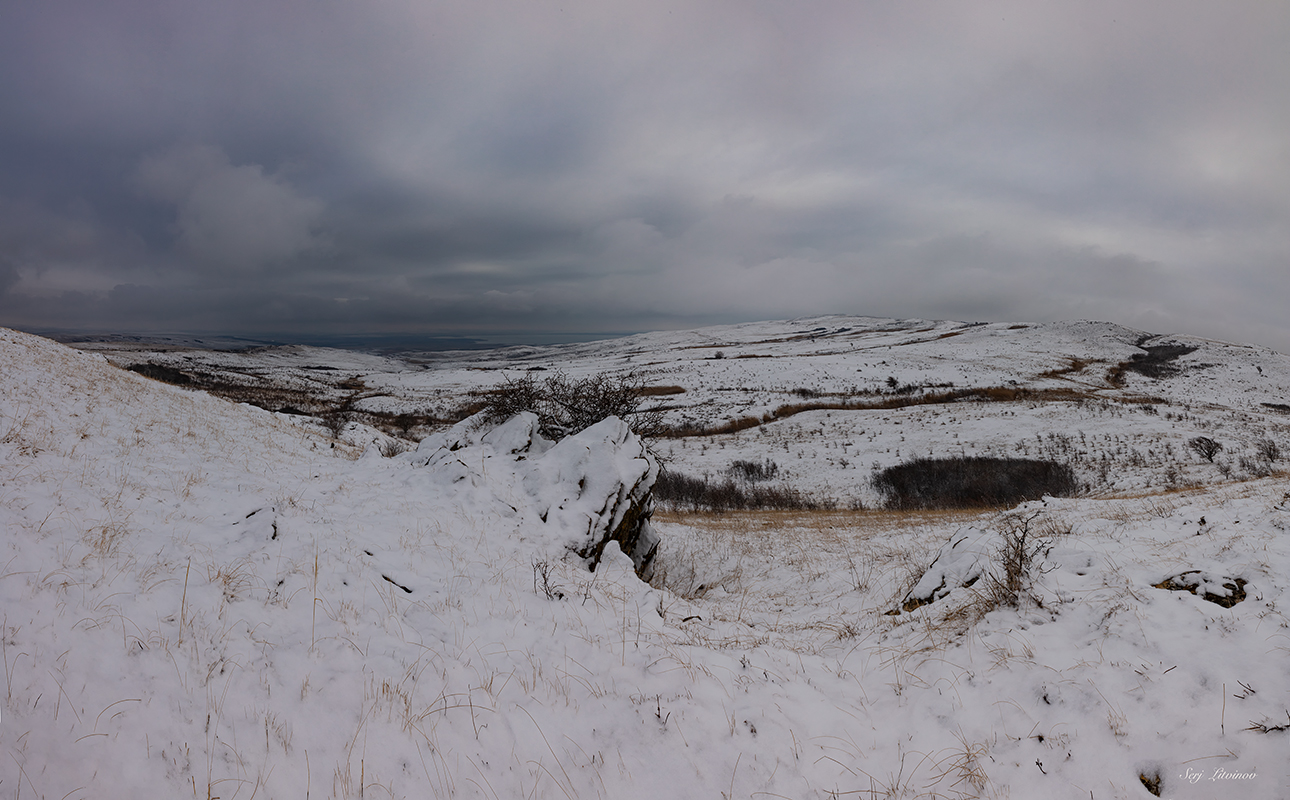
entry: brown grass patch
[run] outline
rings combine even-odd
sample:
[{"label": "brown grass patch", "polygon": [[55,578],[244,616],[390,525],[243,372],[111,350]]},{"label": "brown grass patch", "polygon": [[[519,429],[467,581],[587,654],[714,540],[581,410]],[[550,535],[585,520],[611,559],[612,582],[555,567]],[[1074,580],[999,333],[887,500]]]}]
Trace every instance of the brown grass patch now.
[{"label": "brown grass patch", "polygon": [[645,386],[641,387],[637,390],[637,394],[644,397],[663,396],[667,396],[685,393],[687,391],[684,387],[676,385],[668,386]]},{"label": "brown grass patch", "polygon": [[1100,362],[1089,359],[1083,359],[1069,356],[1067,365],[1040,373],[1036,378],[1045,379],[1060,378],[1071,374],[1080,372],[1092,364]]},{"label": "brown grass patch", "polygon": [[743,531],[760,528],[851,529],[873,534],[916,528],[937,524],[963,524],[973,520],[993,518],[997,512],[991,511],[957,509],[908,511],[877,509],[873,510],[827,510],[805,511],[755,510],[719,512],[658,510],[652,515],[655,521],[721,531]]},{"label": "brown grass patch", "polygon": [[712,426],[688,425],[665,428],[658,432],[660,436],[671,438],[718,435],[737,432],[809,411],[831,410],[890,410],[914,406],[943,404],[966,401],[1003,402],[1077,402],[1095,398],[1092,392],[1075,388],[1033,389],[1006,387],[983,387],[933,392],[917,395],[886,396],[875,399],[856,399],[785,404],[760,417],[747,416]]}]

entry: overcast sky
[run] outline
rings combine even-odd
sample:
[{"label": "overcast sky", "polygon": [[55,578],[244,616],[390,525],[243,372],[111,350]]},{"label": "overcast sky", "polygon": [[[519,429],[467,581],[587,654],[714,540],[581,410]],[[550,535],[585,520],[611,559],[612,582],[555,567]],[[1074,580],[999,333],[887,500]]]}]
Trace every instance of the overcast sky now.
[{"label": "overcast sky", "polygon": [[219,0],[25,0],[0,4],[0,324],[24,328],[241,333],[492,332],[621,332],[833,313],[991,321],[1108,320],[1161,333],[1182,332],[1290,348],[1290,4],[1273,0],[792,2],[697,0]]}]

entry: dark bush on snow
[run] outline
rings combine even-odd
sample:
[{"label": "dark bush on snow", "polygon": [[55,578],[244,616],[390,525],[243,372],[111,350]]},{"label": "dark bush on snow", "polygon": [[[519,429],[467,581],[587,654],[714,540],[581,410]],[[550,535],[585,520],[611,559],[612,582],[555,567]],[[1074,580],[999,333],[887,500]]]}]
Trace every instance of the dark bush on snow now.
[{"label": "dark bush on snow", "polygon": [[1199,436],[1188,440],[1187,445],[1188,447],[1208,462],[1212,463],[1219,452],[1224,449],[1222,444],[1208,437]]},{"label": "dark bush on snow", "polygon": [[192,378],[180,370],[167,366],[150,363],[140,363],[128,366],[128,370],[152,379],[177,385],[186,385],[192,383]]},{"label": "dark bush on snow", "polygon": [[1026,500],[1040,499],[1043,495],[1070,496],[1078,493],[1079,485],[1072,469],[1066,464],[1044,460],[978,457],[957,457],[944,459],[917,459],[882,470],[872,478],[873,487],[884,495],[886,507],[894,509],[925,509],[1010,506]]},{"label": "dark bush on snow", "polygon": [[675,509],[721,511],[762,509],[799,510],[818,510],[832,508],[832,503],[820,501],[789,487],[742,483],[729,478],[722,480],[712,480],[707,477],[697,478],[663,469],[653,485],[653,496],[660,505]]},{"label": "dark bush on snow", "polygon": [[763,481],[773,479],[778,472],[778,464],[772,460],[768,459],[760,462],[745,460],[736,460],[731,463],[730,469],[731,473],[748,481]]}]

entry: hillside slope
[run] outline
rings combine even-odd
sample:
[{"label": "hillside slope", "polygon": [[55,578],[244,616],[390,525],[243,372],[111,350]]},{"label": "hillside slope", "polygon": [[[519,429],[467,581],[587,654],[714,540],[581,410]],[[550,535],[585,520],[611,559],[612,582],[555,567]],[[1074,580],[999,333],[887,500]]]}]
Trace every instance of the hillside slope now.
[{"label": "hillside slope", "polygon": [[[842,506],[872,506],[881,500],[868,483],[875,472],[916,457],[974,456],[1051,458],[1071,463],[1088,492],[1103,494],[1173,489],[1269,475],[1268,444],[1290,454],[1290,357],[1266,349],[1177,335],[1161,336],[1106,323],[986,324],[844,317],[822,317],[654,333],[583,344],[381,357],[297,346],[232,353],[169,348],[101,350],[122,367],[145,362],[181,372],[206,385],[238,388],[230,395],[274,409],[311,412],[320,431],[342,417],[380,427],[390,435],[415,439],[461,415],[489,389],[509,378],[563,371],[575,378],[601,373],[632,374],[657,391],[650,403],[666,408],[664,420],[679,436],[655,442],[655,450],[672,470],[692,475],[722,476],[734,461],[775,461],[780,479]],[[1199,435],[1221,442],[1224,451],[1211,463],[1191,453],[1186,443]]]},{"label": "hillside slope", "polygon": [[[872,513],[671,518],[662,522],[656,585],[643,584],[613,546],[596,572],[564,554],[572,523],[543,520],[550,496],[530,491],[521,455],[509,448],[470,442],[435,462],[422,450],[388,458],[332,440],[317,426],[146,379],[36,337],[0,330],[0,599],[5,689],[0,731],[0,793],[17,797],[795,797],[1149,797],[1147,783],[1170,798],[1287,797],[1289,619],[1284,612],[1290,563],[1290,487],[1281,475],[1143,498],[1042,500],[1004,514],[910,516]],[[996,549],[1019,525],[1036,534],[1036,559],[1012,605],[982,590],[1002,575]],[[1106,413],[1107,436],[1131,436],[1141,417]],[[900,611],[921,583],[940,596],[927,605]],[[990,423],[963,415],[955,424],[977,438]],[[757,430],[822,414],[873,414],[866,411],[811,411]],[[829,453],[817,437],[797,445]]]}]

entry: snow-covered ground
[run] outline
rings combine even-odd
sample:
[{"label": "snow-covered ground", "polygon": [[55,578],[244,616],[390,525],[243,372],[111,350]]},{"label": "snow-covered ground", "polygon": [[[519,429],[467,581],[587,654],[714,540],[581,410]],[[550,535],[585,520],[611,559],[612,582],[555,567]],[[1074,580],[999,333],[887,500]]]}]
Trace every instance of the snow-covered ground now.
[{"label": "snow-covered ground", "polygon": [[[116,363],[183,363],[314,380],[320,393],[363,385],[364,401],[396,411],[452,402],[534,366],[582,374],[626,369],[685,392],[663,396],[671,422],[710,425],[807,401],[889,399],[893,386],[1078,388],[1084,397],[803,411],[736,433],[654,441],[669,469],[717,474],[738,458],[773,459],[794,486],[872,509],[871,469],[925,454],[1052,454],[1074,461],[1091,494],[1035,501],[1004,514],[856,511],[657,515],[661,544],[651,587],[612,544],[596,572],[564,554],[579,535],[546,472],[500,444],[441,436],[391,458],[365,445],[382,435],[351,425],[339,443],[319,424],[163,384],[38,337],[0,330],[0,646],[5,684],[0,727],[0,797],[262,797],[1147,798],[1178,798],[1290,798],[1290,484],[1274,462],[1249,478],[1259,440],[1288,449],[1290,360],[1269,351],[1087,323],[1023,326],[832,318],[647,335],[603,343],[392,359],[308,349],[252,354],[102,349]],[[1016,608],[992,593],[1005,534],[1025,529],[1038,549]],[[1190,345],[1175,374],[1107,380],[1109,370],[1150,346]],[[1199,460],[1184,444],[1198,434],[1225,444],[1217,465]],[[926,590],[940,599],[916,608],[906,601]]]},{"label": "snow-covered ground", "polygon": [[[669,425],[711,430],[738,420],[774,420],[730,434],[657,440],[654,450],[672,470],[718,476],[736,460],[775,460],[781,480],[843,504],[871,506],[880,501],[868,483],[874,471],[917,456],[979,455],[1056,458],[1070,462],[1090,491],[1149,491],[1259,476],[1268,470],[1257,451],[1265,440],[1290,453],[1290,357],[1270,350],[1179,335],[1160,336],[1107,323],[986,324],[844,317],[824,317],[645,334],[597,343],[380,356],[306,347],[264,348],[241,352],[88,343],[121,367],[147,362],[250,387],[267,382],[334,404],[347,397],[353,408],[389,415],[408,413],[449,420],[479,392],[528,373],[540,377],[560,369],[575,378],[601,373],[632,374],[648,384],[673,393],[655,396]],[[1171,346],[1154,376],[1123,369],[1117,382],[1110,377],[1118,366]],[[1213,464],[1199,460],[1185,446],[1196,435],[1214,438],[1225,447]],[[953,402],[892,408],[855,408],[908,403],[951,392],[970,393]],[[996,402],[970,390],[1030,391],[1018,402]],[[275,411],[295,400],[269,397],[259,402]],[[793,412],[812,405],[835,407]]]}]

